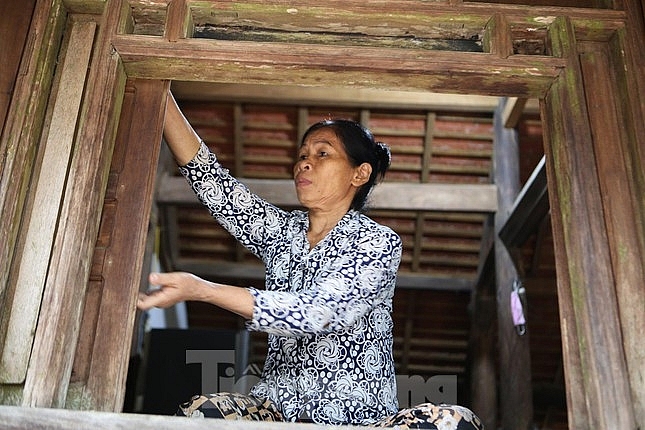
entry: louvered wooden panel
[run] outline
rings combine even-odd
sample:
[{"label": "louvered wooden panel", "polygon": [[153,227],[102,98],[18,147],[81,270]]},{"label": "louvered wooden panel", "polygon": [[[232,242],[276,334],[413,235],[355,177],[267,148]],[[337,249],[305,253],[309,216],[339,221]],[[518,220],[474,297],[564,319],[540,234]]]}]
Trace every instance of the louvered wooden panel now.
[{"label": "louvered wooden panel", "polygon": [[277,108],[268,106],[249,105],[242,108],[242,134],[241,138],[243,149],[242,153],[243,159],[243,168],[240,176],[252,178],[283,179],[289,179],[293,177],[293,165],[295,160],[297,136],[297,109],[292,107]]}]

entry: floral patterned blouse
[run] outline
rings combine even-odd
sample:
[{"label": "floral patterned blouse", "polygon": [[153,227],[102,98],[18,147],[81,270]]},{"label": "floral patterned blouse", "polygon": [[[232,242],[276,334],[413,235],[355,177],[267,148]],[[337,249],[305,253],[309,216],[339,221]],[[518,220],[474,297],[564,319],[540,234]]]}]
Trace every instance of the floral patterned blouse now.
[{"label": "floral patterned blouse", "polygon": [[252,193],[219,164],[214,154],[202,143],[199,152],[192,161],[180,169],[201,201],[222,226],[266,264],[265,290],[249,289],[255,300],[252,320],[247,321],[247,329],[268,332],[268,351],[261,379],[251,390],[252,395],[273,400],[288,421],[307,420],[327,424],[370,424],[397,412],[398,406],[392,347],[392,300],[402,248],[401,240],[396,232],[351,209],[328,234],[311,250],[307,239],[308,213],[299,210],[285,211],[270,204]]}]

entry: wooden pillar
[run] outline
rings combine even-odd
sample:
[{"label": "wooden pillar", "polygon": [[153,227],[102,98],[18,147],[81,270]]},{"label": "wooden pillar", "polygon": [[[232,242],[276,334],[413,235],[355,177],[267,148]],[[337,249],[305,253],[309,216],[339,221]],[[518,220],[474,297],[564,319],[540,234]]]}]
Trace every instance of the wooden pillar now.
[{"label": "wooden pillar", "polygon": [[529,340],[530,327],[524,335],[519,335],[513,322],[510,299],[514,281],[520,276],[507,249],[497,234],[506,223],[521,187],[519,176],[519,151],[516,130],[505,128],[502,122],[503,102],[500,103],[494,117],[495,136],[494,161],[494,179],[498,192],[498,209],[495,215],[495,261],[499,356],[499,381],[501,428],[509,430],[532,429],[533,408]]},{"label": "wooden pillar", "polygon": [[[111,37],[119,29],[126,10],[121,0],[109,0],[106,5],[94,43],[83,99],[75,136],[74,149],[70,160],[65,188],[59,211],[58,223],[51,253],[40,312],[24,387],[22,406],[64,407],[75,349],[77,342],[85,293],[90,270],[92,252],[99,228],[100,214],[116,132],[116,127],[125,78],[117,57],[113,53]],[[113,384],[109,379],[104,384]]]},{"label": "wooden pillar", "polygon": [[[631,395],[616,292],[616,270],[623,270],[618,266],[612,266],[612,250],[619,252],[630,251],[631,245],[627,243],[625,248],[614,242],[618,237],[615,230],[630,226],[615,226],[603,200],[610,197],[604,194],[606,185],[600,180],[599,175],[622,176],[623,165],[616,167],[618,171],[605,171],[599,145],[620,146],[622,136],[608,136],[593,126],[595,114],[589,109],[603,109],[597,104],[612,103],[613,96],[587,84],[593,73],[584,76],[573,27],[567,18],[559,17],[551,25],[548,32],[550,48],[553,55],[567,60],[567,67],[554,83],[542,103],[543,117],[551,119],[545,125],[545,150],[552,222],[554,234],[559,299],[570,428],[603,428],[636,429],[633,400]],[[585,68],[592,67],[585,58]],[[600,137],[610,141],[598,141]]]},{"label": "wooden pillar", "polygon": [[83,340],[79,345],[74,363],[75,377],[87,393],[87,399],[92,409],[108,411],[120,411],[123,405],[128,364],[136,310],[136,302],[142,275],[147,269],[143,267],[148,225],[154,194],[154,186],[161,142],[161,132],[165,109],[166,93],[169,83],[155,80],[134,80],[127,85],[115,149],[110,170],[110,179],[103,206],[100,234],[94,252],[92,276],[90,280],[93,291],[89,294],[84,313],[81,335]]},{"label": "wooden pillar", "polygon": [[477,282],[471,298],[471,329],[469,337],[469,368],[470,390],[470,407],[479,417],[487,429],[496,429],[498,413],[497,378],[498,372],[496,365],[497,327],[496,321],[497,315],[495,288],[494,255],[493,245],[495,236],[494,227],[494,213],[487,217],[484,225]]}]

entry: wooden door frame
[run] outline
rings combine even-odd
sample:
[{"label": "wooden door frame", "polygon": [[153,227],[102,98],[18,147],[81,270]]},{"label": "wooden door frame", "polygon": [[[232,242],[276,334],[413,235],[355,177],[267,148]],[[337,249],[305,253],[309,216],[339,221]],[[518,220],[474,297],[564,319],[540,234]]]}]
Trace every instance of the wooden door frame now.
[{"label": "wooden door frame", "polygon": [[[291,41],[253,42],[192,39],[185,37],[204,4],[175,0],[159,10],[164,27],[164,36],[132,35],[132,10],[126,1],[62,1],[69,14],[96,14],[99,25],[83,108],[85,113],[76,137],[77,143],[103,162],[93,175],[72,177],[73,189],[64,196],[64,213],[81,223],[66,226],[57,239],[57,257],[92,254],[93,241],[78,237],[97,237],[100,211],[86,211],[80,201],[102,202],[108,182],[95,177],[108,170],[126,79],[159,80],[195,80],[211,82],[371,87],[390,89],[539,98],[547,139],[545,146],[558,271],[558,284],[570,426],[576,428],[643,425],[644,389],[635,385],[643,373],[642,351],[633,343],[643,321],[636,306],[629,307],[625,299],[642,303],[642,292],[625,289],[626,284],[643,285],[643,237],[644,203],[638,199],[644,189],[642,152],[636,136],[643,136],[643,60],[638,57],[639,35],[643,27],[642,13],[629,14],[638,8],[638,1],[625,1],[626,11],[543,8],[478,4],[437,5],[419,2],[417,16],[442,20],[466,16],[475,26],[484,21],[484,53],[305,44]],[[593,139],[600,126],[590,118],[587,106],[594,90],[584,78],[595,70],[617,76],[616,84],[592,100],[615,107],[614,112],[622,130],[610,144],[620,149],[628,186],[625,212],[612,213],[604,196],[619,191],[618,185],[603,182],[591,146],[600,147]],[[331,1],[320,7],[331,15],[340,8],[346,12],[345,20],[375,24],[384,17],[379,9],[365,10],[358,3]],[[63,289],[68,281],[88,282],[90,267],[86,264],[72,268],[62,265],[50,268],[51,290]],[[537,28],[551,56],[513,55],[513,39],[529,34]],[[121,383],[100,393],[87,392],[87,401],[91,409],[118,410]],[[109,368],[95,368],[95,380],[106,386],[123,378],[125,356]],[[629,227],[607,229],[608,217],[616,215],[623,220],[632,219],[636,239],[616,257]],[[50,342],[35,342],[34,349],[50,363],[70,357]],[[63,371],[52,399],[35,400],[24,405],[60,405],[60,391],[70,387]],[[31,362],[25,392],[37,392],[45,387],[36,375],[37,363]],[[131,336],[132,326],[110,331],[108,342],[122,342]],[[618,284],[614,275],[626,265],[637,268]],[[234,12],[235,2],[217,2],[221,12]],[[74,346],[78,335],[78,326],[65,335]],[[591,259],[587,239],[590,234],[597,245]],[[599,309],[604,312],[602,331],[595,323]],[[306,3],[297,2],[296,13],[306,11]],[[266,19],[279,18],[279,13],[272,9]],[[594,58],[581,62],[580,55],[589,53]],[[78,298],[65,298],[82,308]],[[60,303],[58,309],[49,315],[61,317]],[[159,110],[159,99],[148,108]],[[606,61],[594,69],[594,59]],[[257,6],[263,2],[250,0],[248,6]],[[134,314],[132,299],[126,313]],[[401,7],[410,7],[410,2],[399,1]],[[614,420],[621,409],[620,426]],[[573,214],[584,215],[580,224]],[[632,294],[630,298],[619,297],[624,292]],[[42,311],[47,312],[51,304],[45,303]]]}]

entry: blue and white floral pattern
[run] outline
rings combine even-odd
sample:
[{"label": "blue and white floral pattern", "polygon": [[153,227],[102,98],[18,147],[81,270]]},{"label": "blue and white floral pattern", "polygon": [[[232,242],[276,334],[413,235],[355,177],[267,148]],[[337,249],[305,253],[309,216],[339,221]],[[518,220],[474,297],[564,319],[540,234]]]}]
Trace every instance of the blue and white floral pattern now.
[{"label": "blue and white floral pattern", "polygon": [[202,202],[223,227],[266,264],[265,290],[248,288],[255,299],[253,318],[247,322],[247,329],[268,332],[268,351],[261,380],[252,389],[250,393],[260,398],[269,398],[277,404],[286,420],[310,419],[317,423],[336,424],[371,424],[386,416],[397,412],[398,406],[392,350],[392,300],[402,248],[400,237],[390,229],[353,210],[349,211],[319,244],[311,249],[307,240],[308,216],[303,210],[285,211],[270,204],[252,193],[217,162],[216,157],[203,142],[193,161],[180,169]]}]

